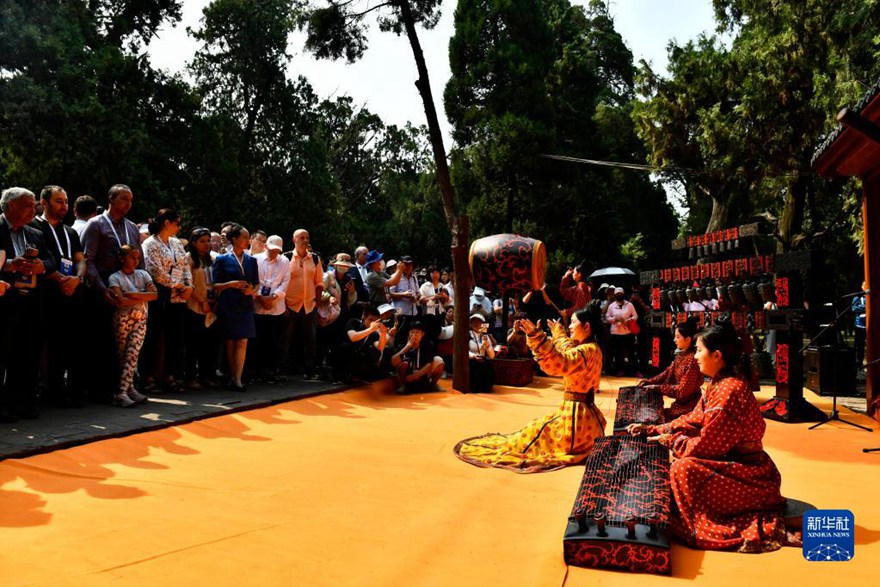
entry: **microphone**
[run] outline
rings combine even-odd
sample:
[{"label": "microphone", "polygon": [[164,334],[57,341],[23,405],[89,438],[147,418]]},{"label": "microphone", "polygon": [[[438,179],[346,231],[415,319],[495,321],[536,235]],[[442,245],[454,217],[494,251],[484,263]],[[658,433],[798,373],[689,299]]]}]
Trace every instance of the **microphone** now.
[{"label": "microphone", "polygon": [[863,295],[867,295],[871,293],[871,289],[866,289],[868,290],[864,290],[847,294],[843,295],[838,299],[844,299],[851,298]]}]

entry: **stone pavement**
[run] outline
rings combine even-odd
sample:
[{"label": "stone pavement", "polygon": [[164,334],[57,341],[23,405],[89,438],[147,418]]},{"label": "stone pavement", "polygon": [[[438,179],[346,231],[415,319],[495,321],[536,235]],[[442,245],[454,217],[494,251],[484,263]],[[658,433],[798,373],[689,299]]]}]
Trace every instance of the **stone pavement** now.
[{"label": "stone pavement", "polygon": [[165,393],[152,395],[148,403],[131,408],[123,408],[102,404],[88,403],[84,407],[75,409],[43,408],[38,420],[22,420],[13,424],[0,424],[0,460],[37,454],[108,438],[116,437],[179,424],[223,414],[252,409],[296,399],[344,390],[349,386],[333,385],[326,381],[309,381],[292,376],[288,382],[271,385],[265,384],[250,385],[245,393],[228,390],[224,387],[187,391],[183,393]]}]

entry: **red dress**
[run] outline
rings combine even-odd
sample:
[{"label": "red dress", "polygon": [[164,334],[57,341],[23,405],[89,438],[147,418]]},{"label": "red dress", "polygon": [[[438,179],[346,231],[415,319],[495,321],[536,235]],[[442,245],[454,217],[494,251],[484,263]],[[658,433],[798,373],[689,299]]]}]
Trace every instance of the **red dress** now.
[{"label": "red dress", "polygon": [[592,300],[591,289],[589,284],[585,282],[573,283],[573,278],[569,275],[563,277],[559,289],[560,295],[566,300],[572,303],[572,310],[578,310],[585,307]]},{"label": "red dress", "polygon": [[678,354],[670,365],[661,373],[645,381],[644,387],[651,386],[662,394],[675,400],[670,407],[664,409],[665,421],[670,421],[692,411],[699,401],[704,378],[695,359],[695,352],[692,346],[691,348]]},{"label": "red dress", "polygon": [[743,378],[730,376],[716,376],[692,412],[660,426],[648,426],[649,435],[662,434],[660,442],[671,449],[674,459],[670,469],[670,478],[675,507],[669,527],[677,537],[689,545],[705,549],[733,549],[743,552],[763,552],[777,550],[787,542],[781,511],[785,501],[780,492],[781,480],[779,472],[761,444],[766,425],[754,397]]}]

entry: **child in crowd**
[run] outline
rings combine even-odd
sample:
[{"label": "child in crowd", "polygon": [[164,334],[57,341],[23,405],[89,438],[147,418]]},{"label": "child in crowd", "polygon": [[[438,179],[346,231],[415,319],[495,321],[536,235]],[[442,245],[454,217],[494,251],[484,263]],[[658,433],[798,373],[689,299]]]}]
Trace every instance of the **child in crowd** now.
[{"label": "child in crowd", "polygon": [[120,378],[119,389],[113,400],[114,405],[127,407],[146,402],[148,398],[134,388],[133,380],[137,367],[139,354],[145,338],[147,326],[147,302],[157,300],[157,290],[148,272],[137,268],[141,254],[139,249],[126,244],[121,247],[120,253],[122,268],[109,277],[109,286],[115,293],[119,303],[114,315],[114,323],[120,367]]}]

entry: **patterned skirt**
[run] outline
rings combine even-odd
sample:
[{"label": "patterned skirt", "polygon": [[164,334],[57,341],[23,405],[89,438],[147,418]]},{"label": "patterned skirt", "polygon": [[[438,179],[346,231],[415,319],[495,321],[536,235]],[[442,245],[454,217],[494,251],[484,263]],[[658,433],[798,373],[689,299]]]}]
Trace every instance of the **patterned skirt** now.
[{"label": "patterned skirt", "polygon": [[459,458],[475,466],[504,468],[519,473],[534,473],[554,470],[584,462],[592,449],[595,439],[604,434],[605,418],[594,405],[578,401],[565,400],[555,412],[532,421],[518,431],[509,434],[491,433],[463,440],[455,446],[454,451]]}]

